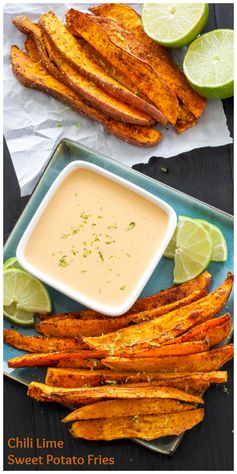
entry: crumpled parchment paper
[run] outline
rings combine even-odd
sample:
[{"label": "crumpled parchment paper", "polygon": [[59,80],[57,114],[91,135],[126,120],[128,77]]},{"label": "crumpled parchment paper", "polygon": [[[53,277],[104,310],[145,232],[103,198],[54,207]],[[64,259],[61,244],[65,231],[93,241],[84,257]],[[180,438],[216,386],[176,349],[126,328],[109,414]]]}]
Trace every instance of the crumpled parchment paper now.
[{"label": "crumpled parchment paper", "polygon": [[[147,163],[151,156],[158,156],[167,158],[197,148],[208,146],[220,146],[233,142],[226,123],[226,119],[221,101],[210,101],[197,126],[178,136],[172,127],[164,128],[164,135],[162,141],[156,146],[144,149],[127,144],[104,131],[102,125],[81,116],[58,101],[41,92],[25,88],[16,80],[12,73],[9,53],[11,45],[15,44],[20,47],[24,46],[25,36],[17,30],[10,20],[16,15],[27,15],[35,22],[43,12],[52,9],[63,20],[67,10],[72,7],[84,10],[94,4],[75,3],[71,4],[47,3],[30,3],[20,4],[4,4],[4,133],[20,185],[22,196],[26,195],[31,193],[46,165],[50,154],[56,142],[65,137],[75,140],[130,166],[140,163]],[[179,63],[183,51],[174,51],[174,59]],[[142,6],[138,4],[130,4],[139,11]]]}]

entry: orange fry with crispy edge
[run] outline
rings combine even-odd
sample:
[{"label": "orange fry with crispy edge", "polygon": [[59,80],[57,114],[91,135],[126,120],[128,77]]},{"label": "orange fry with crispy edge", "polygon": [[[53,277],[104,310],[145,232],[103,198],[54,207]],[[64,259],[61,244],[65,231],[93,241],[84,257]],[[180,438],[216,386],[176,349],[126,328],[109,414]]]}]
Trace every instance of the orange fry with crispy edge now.
[{"label": "orange fry with crispy edge", "polygon": [[75,368],[62,368],[48,367],[45,383],[52,386],[73,388],[77,388],[85,386],[113,385],[122,384],[139,384],[144,383],[166,385],[177,386],[177,388],[185,389],[186,384],[195,385],[200,382],[215,383],[223,383],[227,381],[227,371],[205,372],[184,372],[186,373],[178,372],[173,373],[159,372],[149,372],[145,373],[137,372],[115,371],[106,369],[104,370],[99,369],[95,371]]},{"label": "orange fry with crispy edge", "polygon": [[[211,319],[194,327],[187,332],[171,341],[164,342],[164,345],[167,345],[177,343],[181,343],[190,341],[203,340],[207,340],[210,348],[218,344],[224,340],[230,333],[232,324],[230,315],[231,314],[227,313],[217,318]],[[155,345],[155,340],[151,342]]]},{"label": "orange fry with crispy edge", "polygon": [[116,418],[116,423],[114,419],[108,419],[90,420],[74,421],[70,430],[71,434],[76,438],[82,438],[90,440],[111,440],[121,438],[140,438],[149,440],[171,435],[178,435],[191,428],[202,421],[204,416],[203,408],[184,412],[167,414],[153,415],[143,415],[136,417],[120,417]]},{"label": "orange fry with crispy edge", "polygon": [[131,323],[137,323],[146,321],[162,315],[191,303],[200,299],[206,295],[206,290],[202,289],[196,291],[182,299],[172,303],[156,308],[151,309],[134,314],[128,314],[124,316],[110,317],[96,320],[90,319],[83,320],[69,316],[62,317],[60,316],[46,319],[42,321],[36,326],[36,330],[43,333],[46,336],[70,337],[73,338],[80,336],[89,336],[105,334],[109,333],[122,328],[126,327]]},{"label": "orange fry with crispy edge", "polygon": [[158,347],[147,347],[139,349],[136,345],[131,348],[125,348],[124,350],[120,350],[115,352],[116,357],[128,357],[130,358],[145,357],[143,358],[150,357],[175,356],[186,355],[198,353],[208,351],[209,347],[208,339],[201,341],[195,341],[166,345],[162,345]]},{"label": "orange fry with crispy edge", "polygon": [[[208,291],[210,286],[212,277],[211,274],[206,271],[197,277],[185,283],[168,288],[164,289],[153,295],[148,296],[143,298],[139,298],[129,310],[128,312],[123,315],[123,317],[128,314],[133,314],[138,313],[149,310],[155,309],[162,306],[169,305],[177,301],[185,298],[195,292],[199,290],[204,290]],[[107,319],[107,316],[101,314],[91,309],[78,312],[63,313],[59,314],[51,315],[39,315],[42,319],[54,317],[70,317],[82,319]]]},{"label": "orange fry with crispy edge", "polygon": [[[62,352],[46,353],[40,353],[26,354],[12,358],[12,359],[8,360],[8,366],[12,368],[28,367],[41,366],[53,366],[57,365],[60,360],[64,360],[69,359],[79,360],[80,366],[81,368],[85,367],[93,367],[94,355],[99,353],[96,351],[88,351],[88,357],[82,357],[81,353],[82,351],[60,351]],[[91,364],[87,365],[91,360]]]},{"label": "orange fry with crispy edge", "polygon": [[79,420],[96,419],[115,418],[123,416],[136,416],[146,414],[155,414],[176,413],[194,409],[193,405],[185,403],[181,403],[178,401],[170,399],[131,399],[127,400],[123,399],[118,399],[116,400],[107,400],[91,404],[80,408],[70,413],[61,421],[66,422],[70,422]]},{"label": "orange fry with crispy edge", "polygon": [[18,349],[24,350],[28,352],[37,353],[46,353],[51,352],[64,351],[77,350],[77,351],[85,349],[86,345],[82,340],[78,340],[70,338],[61,338],[55,337],[47,338],[39,336],[29,336],[22,334],[17,331],[9,329],[4,329],[4,342]]},{"label": "orange fry with crispy edge", "polygon": [[175,338],[194,326],[212,318],[221,310],[228,300],[233,284],[233,275],[229,272],[226,279],[222,285],[202,299],[185,306],[149,321],[119,330],[116,332],[97,337],[84,337],[83,339],[92,349],[102,349],[107,350],[111,353],[124,348],[127,346],[131,347],[135,344],[147,342],[156,339],[160,344],[164,342]]},{"label": "orange fry with crispy edge", "polygon": [[115,386],[82,387],[78,388],[68,388],[54,387],[38,382],[31,382],[28,387],[28,395],[33,397],[39,400],[50,401],[56,397],[63,399],[64,395],[67,397],[67,400],[77,401],[77,399],[89,399],[107,398],[132,399],[149,398],[154,399],[158,398],[173,399],[193,403],[197,403],[204,404],[203,400],[199,396],[190,394],[174,387],[164,387],[149,385],[149,387],[137,387],[121,385]]},{"label": "orange fry with crispy edge", "polygon": [[201,368],[202,371],[214,371],[220,368],[233,357],[233,344],[219,348],[210,350],[211,351],[201,353],[181,356],[172,356],[141,358],[129,358],[109,357],[105,359],[102,359],[102,363],[106,366],[114,370],[138,371],[175,372],[173,371],[186,372],[196,372]]},{"label": "orange fry with crispy edge", "polygon": [[[96,17],[70,8],[66,15],[67,25],[68,30],[75,36],[81,37],[96,49],[96,51],[112,64],[115,68],[120,70],[122,74],[128,77],[147,100],[156,106],[171,124],[175,124],[177,120],[178,110],[178,101],[175,94],[160,77],[158,73],[152,68],[148,62],[133,52],[132,47],[127,48],[124,41],[119,41],[119,37],[114,34],[109,27],[111,25],[102,26],[96,21]],[[133,42],[139,44],[134,37]],[[115,29],[121,29],[116,24]]]}]

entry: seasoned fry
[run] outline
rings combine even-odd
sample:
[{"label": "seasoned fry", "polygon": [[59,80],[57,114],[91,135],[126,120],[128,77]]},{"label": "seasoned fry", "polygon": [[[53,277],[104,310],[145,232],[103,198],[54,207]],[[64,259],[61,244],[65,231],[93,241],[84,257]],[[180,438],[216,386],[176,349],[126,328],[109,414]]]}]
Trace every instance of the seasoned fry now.
[{"label": "seasoned fry", "polygon": [[40,90],[51,95],[72,108],[77,112],[101,123],[107,131],[128,142],[140,146],[151,146],[160,141],[161,137],[160,132],[147,127],[136,126],[131,124],[127,124],[110,119],[104,114],[86,103],[76,94],[69,88],[60,82],[50,74],[46,70],[40,63],[35,63],[25,54],[15,46],[12,46],[11,51],[12,67],[15,75],[19,81],[25,86]]},{"label": "seasoned fry", "polygon": [[111,440],[121,438],[140,438],[149,440],[171,435],[178,435],[194,426],[202,421],[204,416],[204,409],[197,409],[178,413],[154,415],[146,415],[127,417],[120,417],[116,419],[116,422],[112,419],[86,420],[73,422],[70,432],[76,438],[82,438],[90,440]]},{"label": "seasoned fry", "polygon": [[[186,389],[187,385],[191,389],[186,391],[192,391],[198,387],[199,389],[201,383],[223,383],[227,381],[227,372],[223,371],[217,372],[187,372],[183,373],[179,372],[172,373],[160,372],[149,372],[145,373],[135,372],[127,372],[123,371],[119,372],[111,370],[99,370],[93,371],[74,368],[53,368],[47,368],[47,373],[45,383],[52,386],[70,388],[77,388],[85,386],[97,386],[105,384],[111,385],[124,384],[137,384],[146,383],[154,385],[158,384],[166,386],[173,386],[182,389]],[[200,389],[198,393],[202,393]]]},{"label": "seasoned fry", "polygon": [[152,399],[161,398],[165,398],[172,399],[194,403],[204,404],[203,400],[198,396],[186,393],[187,392],[171,387],[159,387],[151,385],[148,387],[135,387],[131,386],[127,387],[125,385],[121,386],[107,386],[72,388],[61,388],[49,386],[38,382],[31,382],[28,387],[28,395],[38,400],[51,401],[56,397],[63,399],[65,395],[68,400],[75,401],[79,398],[80,400],[84,399],[112,398],[119,399],[123,398],[128,399],[135,398],[133,399],[148,398]]},{"label": "seasoned fry", "polygon": [[[231,317],[229,313],[227,313],[219,317],[209,320],[203,323],[196,326],[187,332],[171,341],[164,342],[164,345],[172,344],[177,343],[177,344],[190,341],[203,340],[207,340],[210,348],[220,343],[230,334],[232,322],[231,321]],[[155,340],[150,343],[155,345]]]},{"label": "seasoned fry", "polygon": [[111,354],[117,350],[122,349],[127,346],[131,347],[135,344],[146,342],[156,339],[160,344],[168,340],[173,339],[186,331],[192,327],[214,317],[224,306],[230,294],[233,283],[233,276],[229,272],[224,283],[213,292],[200,300],[183,307],[147,322],[119,330],[116,332],[98,337],[86,337],[82,339],[92,348],[97,349],[102,348],[108,350]]},{"label": "seasoned fry", "polygon": [[109,26],[103,27],[95,20],[94,16],[90,15],[71,9],[66,13],[67,27],[72,34],[82,37],[95,48],[97,52],[107,59],[112,65],[118,69],[134,83],[142,94],[157,107],[170,123],[175,124],[177,120],[178,110],[178,101],[175,95],[169,88],[166,83],[162,81],[154,69],[143,59],[134,54],[131,48],[127,50],[122,39],[120,42],[117,36],[115,41],[114,35]]},{"label": "seasoned fry", "polygon": [[158,347],[147,347],[139,349],[135,346],[123,350],[115,351],[116,357],[127,357],[131,358],[136,357],[152,357],[173,356],[186,355],[198,353],[207,351],[209,348],[209,344],[207,340],[201,341],[196,341],[180,343],[167,345],[163,345]]},{"label": "seasoned fry", "polygon": [[144,322],[144,321],[152,319],[189,304],[200,299],[206,295],[206,291],[204,290],[198,290],[184,298],[170,304],[138,313],[134,314],[135,313],[128,314],[124,316],[100,318],[99,320],[88,319],[84,320],[80,318],[74,317],[74,313],[71,315],[61,317],[61,315],[50,318],[49,317],[42,321],[36,326],[36,330],[42,333],[46,336],[76,337],[106,334],[122,328],[126,327],[132,323]]},{"label": "seasoned fry", "polygon": [[[139,298],[124,316],[128,314],[133,314],[157,308],[161,306],[168,305],[177,301],[185,298],[195,292],[199,290],[203,290],[208,291],[211,283],[211,274],[206,271],[197,277],[185,283],[171,287],[172,288],[165,289],[153,295],[142,298]],[[82,319],[107,319],[107,317],[93,310],[86,310],[78,312],[64,313],[56,315],[40,315],[41,319],[51,318],[52,316],[59,317],[69,316],[70,317]]]},{"label": "seasoned fry", "polygon": [[164,114],[158,110],[156,110],[154,115],[154,108],[147,106],[144,100],[133,93],[115,80],[108,74],[89,57],[83,47],[73,36],[69,31],[61,22],[53,12],[47,12],[40,17],[38,24],[53,46],[80,74],[88,79],[114,97],[136,108],[141,111],[150,115],[154,118],[162,123],[165,122]]},{"label": "seasoned fry", "polygon": [[25,41],[25,48],[28,55],[30,59],[34,62],[39,62],[41,61],[41,57],[40,56],[39,51],[35,42],[32,38],[28,37],[27,37]]},{"label": "seasoned fry", "polygon": [[26,354],[22,356],[18,356],[13,358],[8,361],[8,366],[14,368],[24,367],[45,366],[53,366],[57,365],[60,360],[64,360],[74,358],[72,359],[76,360],[81,368],[93,367],[97,367],[99,365],[94,362],[95,360],[93,356],[96,354],[94,351],[90,351],[90,357],[88,353],[88,358],[82,357],[81,352],[83,351],[60,351],[62,352],[46,353],[42,353]]},{"label": "seasoned fry", "polygon": [[[150,117],[115,98],[111,97],[102,89],[84,77],[79,73],[68,63],[64,59],[55,49],[43,35],[38,25],[36,25],[26,17],[22,16],[13,19],[14,24],[23,32],[29,35],[35,40],[41,55],[44,67],[48,68],[51,73],[62,82],[69,87],[94,106],[98,108],[111,117],[126,123],[130,123],[148,126],[154,124],[155,120]],[[55,72],[55,65],[57,70]],[[52,62],[54,66],[52,67]]]},{"label": "seasoned fry", "polygon": [[220,368],[233,357],[233,345],[229,345],[219,348],[210,350],[210,351],[201,353],[181,356],[172,356],[141,358],[129,358],[109,357],[105,359],[102,359],[102,363],[109,368],[117,370],[147,371],[166,372],[172,372],[176,371],[183,372],[196,372],[201,368],[202,371],[214,371]]},{"label": "seasoned fry", "polygon": [[174,90],[180,100],[195,117],[199,118],[203,112],[207,101],[192,89],[183,73],[179,70],[171,60],[166,50],[161,46],[156,43],[146,35],[143,29],[140,15],[130,6],[126,4],[116,3],[111,3],[107,4],[102,4],[88,9],[96,15],[111,19],[116,22],[125,30],[132,33],[134,37],[149,49],[151,55],[149,58],[153,62],[155,58],[156,62],[156,66],[158,69],[161,76],[173,91]]},{"label": "seasoned fry", "polygon": [[176,413],[191,410],[194,408],[191,404],[181,403],[175,400],[167,399],[137,399],[130,399],[128,400],[122,399],[116,400],[108,400],[101,402],[91,404],[80,408],[72,412],[61,421],[66,422],[70,422],[79,420],[115,418],[123,416],[134,416],[150,414],[155,414]]},{"label": "seasoned fry", "polygon": [[65,338],[59,338],[55,337],[47,338],[36,336],[28,336],[21,334],[17,331],[8,329],[4,329],[4,342],[16,348],[30,352],[35,353],[44,353],[62,351],[77,350],[77,351],[85,349],[86,345],[80,340]]}]

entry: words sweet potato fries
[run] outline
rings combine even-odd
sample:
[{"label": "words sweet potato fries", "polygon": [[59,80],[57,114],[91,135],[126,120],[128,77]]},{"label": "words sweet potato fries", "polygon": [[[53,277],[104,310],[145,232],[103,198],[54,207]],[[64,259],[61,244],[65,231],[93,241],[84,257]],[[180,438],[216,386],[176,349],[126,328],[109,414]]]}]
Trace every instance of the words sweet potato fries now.
[{"label": "words sweet potato fries", "polygon": [[13,45],[11,51],[12,68],[16,77],[24,86],[40,90],[58,99],[81,114],[101,123],[107,131],[132,144],[140,146],[153,146],[163,138],[161,132],[152,127],[157,124],[164,125],[168,122],[180,133],[195,125],[202,114],[207,101],[191,89],[184,75],[173,63],[166,50],[147,37],[142,28],[141,18],[129,5],[119,4],[105,4],[91,9],[91,13],[83,13],[73,9],[67,12],[65,26],[53,11],[46,12],[39,18],[38,23],[33,23],[26,15],[13,18],[14,25],[27,36],[25,43],[26,54]]},{"label": "words sweet potato fries", "polygon": [[197,404],[204,405],[200,395],[213,383],[223,383],[227,381],[227,372],[218,370],[233,357],[233,345],[216,346],[225,340],[231,332],[231,318],[228,313],[215,317],[225,306],[232,288],[233,276],[229,273],[221,286],[211,293],[207,294],[212,276],[207,271],[197,278],[184,284],[164,290],[154,295],[138,300],[126,315],[111,318],[90,310],[46,316],[42,316],[40,323],[36,324],[36,329],[43,336],[30,336],[22,335],[14,330],[4,330],[5,342],[28,353],[9,360],[8,365],[13,368],[37,366],[48,366],[45,383],[31,382],[28,389],[29,396],[41,402],[60,402],[76,409],[62,420],[73,424],[70,430],[73,436],[93,440],[136,437],[148,440],[169,435],[178,435],[191,428],[203,420],[204,414],[203,408],[197,408]]}]

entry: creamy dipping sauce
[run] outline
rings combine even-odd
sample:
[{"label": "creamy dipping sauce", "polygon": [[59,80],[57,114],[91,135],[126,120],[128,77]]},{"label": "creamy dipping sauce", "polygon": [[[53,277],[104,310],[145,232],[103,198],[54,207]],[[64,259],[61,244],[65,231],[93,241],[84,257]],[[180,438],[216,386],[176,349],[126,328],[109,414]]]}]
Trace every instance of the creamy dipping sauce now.
[{"label": "creamy dipping sauce", "polygon": [[132,292],[152,259],[164,237],[168,226],[168,215],[159,207],[143,197],[113,181],[93,171],[81,168],[73,170],[58,187],[36,225],[26,245],[24,255],[27,261],[41,271],[72,289],[104,305],[116,306],[122,304]]}]

